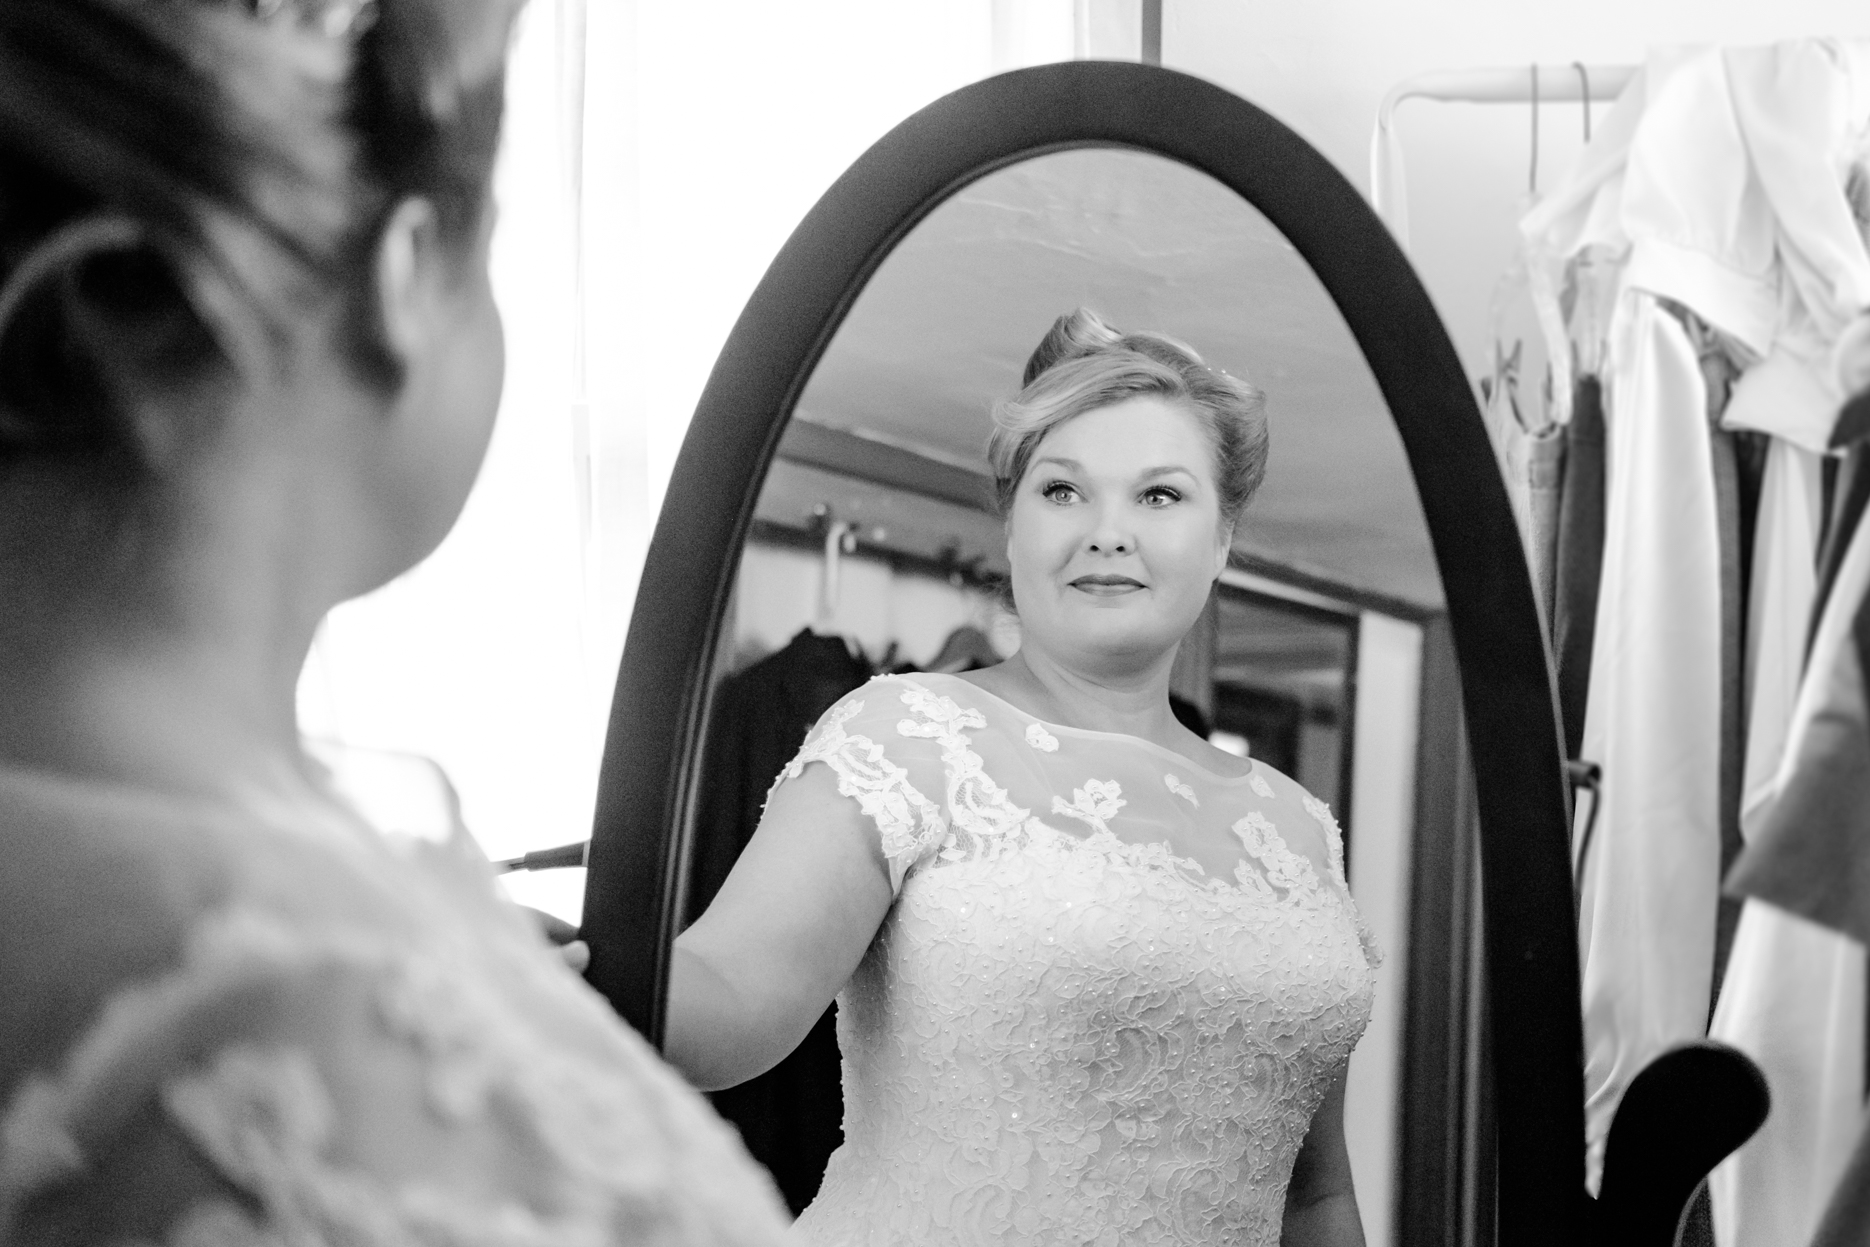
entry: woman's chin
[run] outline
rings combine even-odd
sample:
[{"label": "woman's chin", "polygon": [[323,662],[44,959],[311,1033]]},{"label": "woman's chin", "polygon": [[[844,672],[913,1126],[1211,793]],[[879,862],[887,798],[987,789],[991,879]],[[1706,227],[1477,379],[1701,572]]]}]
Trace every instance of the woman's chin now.
[{"label": "woman's chin", "polygon": [[1185,629],[1171,633],[1154,620],[1136,618],[1087,621],[1087,625],[1074,629],[1066,641],[1070,650],[1082,656],[1082,660],[1094,665],[1120,665],[1125,667],[1150,664],[1178,643]]}]

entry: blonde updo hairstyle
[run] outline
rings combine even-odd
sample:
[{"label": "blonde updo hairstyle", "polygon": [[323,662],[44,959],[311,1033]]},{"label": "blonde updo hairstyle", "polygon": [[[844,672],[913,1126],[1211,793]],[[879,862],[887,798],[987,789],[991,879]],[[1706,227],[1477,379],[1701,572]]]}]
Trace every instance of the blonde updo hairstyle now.
[{"label": "blonde updo hairstyle", "polygon": [[163,394],[185,399],[165,409],[191,424],[214,419],[216,395],[291,358],[283,348],[312,326],[335,336],[339,356],[366,388],[389,392],[402,380],[376,315],[373,256],[388,214],[407,196],[429,201],[443,243],[465,256],[484,215],[503,106],[503,63],[518,0],[5,0],[0,6],[0,500],[32,465],[89,483],[85,493],[117,499],[132,494],[150,445],[199,444],[194,428],[149,430],[144,400]]},{"label": "blonde updo hairstyle", "polygon": [[1263,480],[1268,449],[1264,394],[1248,382],[1208,366],[1193,349],[1166,336],[1152,333],[1121,334],[1088,309],[1080,308],[1056,321],[1027,363],[1019,395],[996,403],[987,455],[994,475],[997,506],[1003,518],[1009,515],[1024,474],[1048,432],[1077,416],[1140,396],[1155,395],[1180,406],[1199,421],[1213,449],[1221,519],[1232,527]]}]

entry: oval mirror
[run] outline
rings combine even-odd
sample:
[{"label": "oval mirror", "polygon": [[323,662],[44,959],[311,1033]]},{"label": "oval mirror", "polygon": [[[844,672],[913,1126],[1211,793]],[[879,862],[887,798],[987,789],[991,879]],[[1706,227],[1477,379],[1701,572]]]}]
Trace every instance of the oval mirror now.
[{"label": "oval mirror", "polygon": [[[717,363],[682,450],[641,582],[608,736],[584,911],[593,982],[643,1033],[660,1042],[671,944],[719,887],[757,821],[767,791],[821,711],[877,671],[969,671],[1019,647],[1019,622],[999,605],[1007,549],[984,453],[992,403],[1019,390],[1022,364],[1055,318],[1082,305],[1123,329],[1165,332],[1267,392],[1272,448],[1266,483],[1245,514],[1206,612],[1179,652],[1171,689],[1200,736],[1290,775],[1339,812],[1351,890],[1388,956],[1345,1100],[1351,1158],[1373,1242],[1474,1237],[1483,1221],[1510,1242],[1571,1242],[1583,1187],[1578,1000],[1565,801],[1550,681],[1529,576],[1479,413],[1446,334],[1408,263],[1355,191],[1307,144],[1250,104],[1194,78],[1133,64],[1074,63],[1012,73],[954,93],[898,127],[839,180],[797,230],[754,295]],[[842,1115],[831,1012],[772,1073],[716,1097],[797,1208],[815,1191]]]}]

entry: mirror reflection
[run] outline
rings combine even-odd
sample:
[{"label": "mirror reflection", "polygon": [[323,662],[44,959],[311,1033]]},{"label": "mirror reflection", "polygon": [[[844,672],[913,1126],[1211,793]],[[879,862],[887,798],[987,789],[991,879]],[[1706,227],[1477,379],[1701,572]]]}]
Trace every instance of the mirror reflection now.
[{"label": "mirror reflection", "polygon": [[[1329,298],[1292,247],[1251,207],[1204,175],[1153,155],[1089,149],[1034,159],[982,179],[939,208],[895,249],[861,296],[800,399],[760,493],[719,652],[684,933],[674,954],[667,1053],[741,1131],[815,1241],[859,1241],[882,1228],[1132,1236],[1177,1217],[1211,1235],[1276,1233],[1290,1206],[1383,1236],[1410,1179],[1404,1136],[1460,1132],[1481,1089],[1450,1079],[1423,1102],[1458,1106],[1452,1123],[1412,1121],[1398,1093],[1405,1064],[1464,1069],[1468,936],[1461,786],[1442,773],[1459,750],[1423,748],[1459,729],[1441,592],[1406,461],[1374,382]],[[1410,877],[1433,859],[1434,922],[1412,924]],[[1441,980],[1410,995],[1411,950],[1427,947]]]}]

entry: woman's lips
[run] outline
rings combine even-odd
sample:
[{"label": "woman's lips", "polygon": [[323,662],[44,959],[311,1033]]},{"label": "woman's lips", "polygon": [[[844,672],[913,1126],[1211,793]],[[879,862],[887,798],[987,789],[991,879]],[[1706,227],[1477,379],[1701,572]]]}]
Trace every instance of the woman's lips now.
[{"label": "woman's lips", "polygon": [[1100,596],[1114,596],[1142,590],[1145,586],[1135,579],[1123,576],[1095,575],[1079,577],[1070,582],[1071,587],[1090,594]]}]

